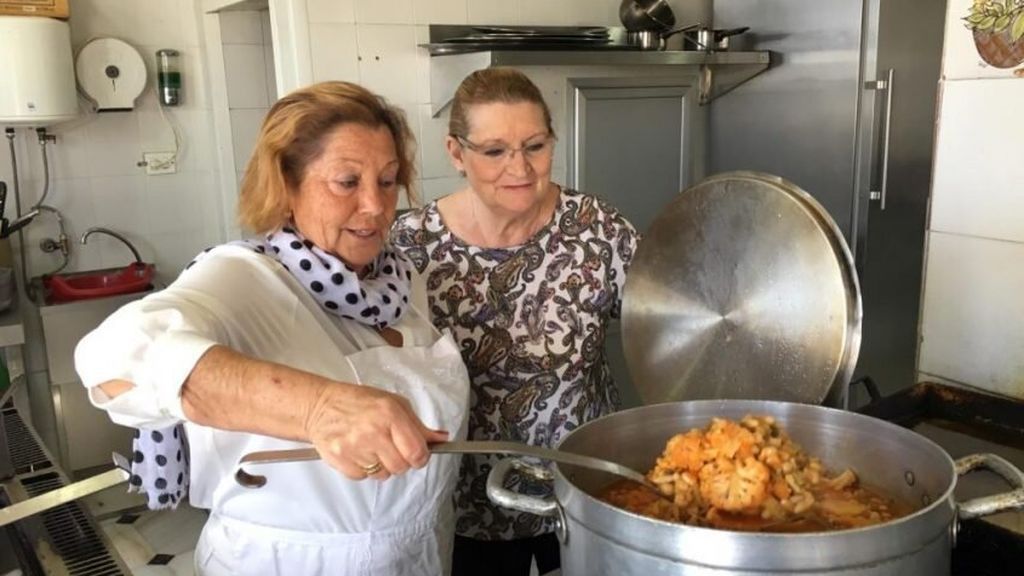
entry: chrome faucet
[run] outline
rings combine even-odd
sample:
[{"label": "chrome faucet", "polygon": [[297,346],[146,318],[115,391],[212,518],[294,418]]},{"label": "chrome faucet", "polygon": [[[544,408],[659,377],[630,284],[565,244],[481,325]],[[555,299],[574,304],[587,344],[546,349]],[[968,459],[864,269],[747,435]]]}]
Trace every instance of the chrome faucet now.
[{"label": "chrome faucet", "polygon": [[95,233],[107,234],[119,240],[127,246],[131,251],[137,264],[142,264],[143,262],[139,253],[132,243],[122,235],[114,231],[103,227],[91,227],[81,236],[81,244],[86,244],[89,236]]}]

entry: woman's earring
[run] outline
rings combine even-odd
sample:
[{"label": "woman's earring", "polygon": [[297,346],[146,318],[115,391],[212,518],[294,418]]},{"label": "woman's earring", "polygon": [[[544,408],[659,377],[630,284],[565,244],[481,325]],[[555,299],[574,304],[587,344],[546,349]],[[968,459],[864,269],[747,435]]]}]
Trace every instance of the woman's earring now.
[{"label": "woman's earring", "polygon": [[464,170],[458,170],[458,172],[459,176],[465,178],[466,176],[466,171]]}]

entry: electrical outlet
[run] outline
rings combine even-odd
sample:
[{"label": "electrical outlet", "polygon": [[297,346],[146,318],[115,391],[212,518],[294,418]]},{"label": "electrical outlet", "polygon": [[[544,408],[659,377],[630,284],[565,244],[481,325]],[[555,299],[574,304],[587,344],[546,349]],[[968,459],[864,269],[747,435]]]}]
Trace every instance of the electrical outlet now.
[{"label": "electrical outlet", "polygon": [[172,152],[150,152],[144,154],[144,162],[147,175],[171,174],[176,173],[176,153]]}]

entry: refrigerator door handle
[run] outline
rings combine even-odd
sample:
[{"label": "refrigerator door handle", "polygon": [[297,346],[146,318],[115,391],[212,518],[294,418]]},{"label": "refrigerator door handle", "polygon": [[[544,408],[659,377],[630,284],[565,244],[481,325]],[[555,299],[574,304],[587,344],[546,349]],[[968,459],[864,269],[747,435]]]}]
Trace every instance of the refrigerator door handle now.
[{"label": "refrigerator door handle", "polygon": [[873,201],[879,201],[881,210],[886,210],[890,150],[891,130],[892,124],[891,120],[894,84],[894,69],[890,68],[887,72],[886,79],[868,83],[868,88],[876,90],[886,90],[886,101],[882,151],[880,184],[879,189],[871,189],[869,197]]}]

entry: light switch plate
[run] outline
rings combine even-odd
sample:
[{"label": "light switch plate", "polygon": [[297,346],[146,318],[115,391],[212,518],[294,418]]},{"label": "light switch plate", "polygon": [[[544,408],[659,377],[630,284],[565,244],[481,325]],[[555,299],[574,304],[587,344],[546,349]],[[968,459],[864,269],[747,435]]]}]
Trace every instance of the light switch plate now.
[{"label": "light switch plate", "polygon": [[147,175],[171,174],[176,173],[176,152],[148,152],[143,154],[146,172]]}]

